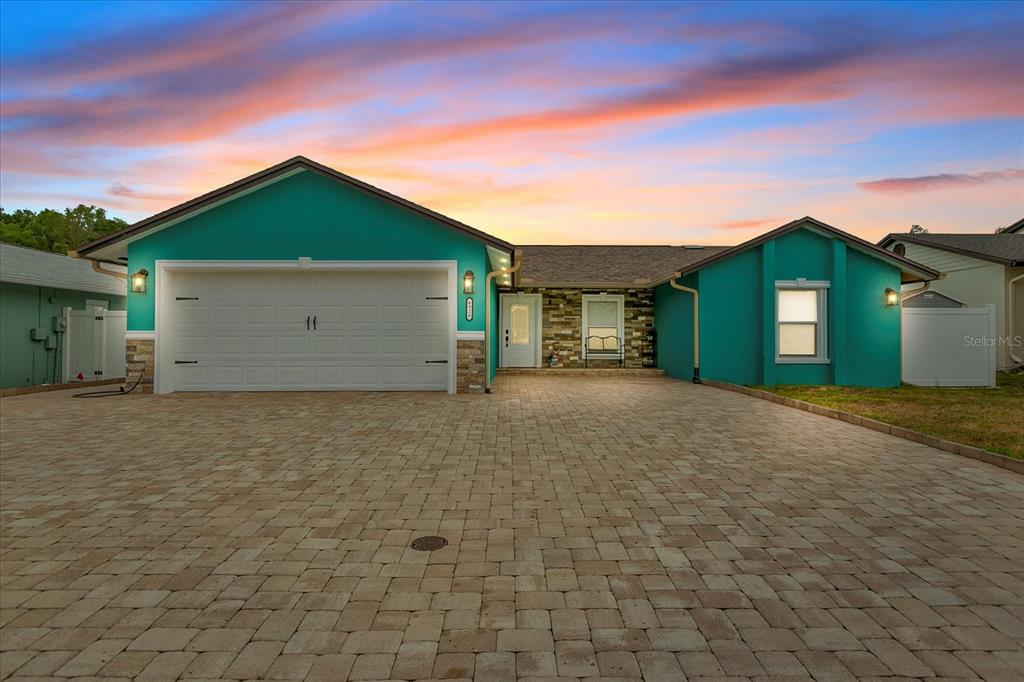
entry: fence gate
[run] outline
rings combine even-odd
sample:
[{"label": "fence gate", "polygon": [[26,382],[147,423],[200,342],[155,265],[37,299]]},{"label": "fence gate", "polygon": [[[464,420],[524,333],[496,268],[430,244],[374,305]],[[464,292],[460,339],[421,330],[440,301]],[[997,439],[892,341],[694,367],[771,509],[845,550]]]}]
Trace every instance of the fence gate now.
[{"label": "fence gate", "polygon": [[67,326],[64,336],[63,363],[63,378],[65,382],[80,380],[86,381],[125,377],[125,349],[126,311],[110,311],[100,307],[90,307],[85,310],[64,309]]},{"label": "fence gate", "polygon": [[902,378],[904,382],[924,386],[969,387],[995,387],[996,354],[995,306],[989,305],[981,308],[902,308]]}]

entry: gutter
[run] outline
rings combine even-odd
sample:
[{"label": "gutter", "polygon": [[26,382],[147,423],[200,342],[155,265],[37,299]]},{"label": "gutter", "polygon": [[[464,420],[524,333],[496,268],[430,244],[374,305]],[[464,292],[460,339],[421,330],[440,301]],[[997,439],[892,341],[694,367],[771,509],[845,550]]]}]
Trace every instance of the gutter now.
[{"label": "gutter", "polygon": [[681,276],[677,271],[668,282],[672,288],[692,294],[693,298],[693,372],[692,383],[697,384],[701,384],[699,364],[699,292],[695,289],[680,284],[675,280]]},{"label": "gutter", "polygon": [[490,341],[492,330],[491,315],[490,311],[491,305],[490,293],[491,293],[490,285],[494,278],[519,271],[522,264],[522,255],[511,267],[495,270],[488,273],[485,278],[484,290],[485,296],[484,372],[484,390],[486,394],[491,394],[491,379],[490,364],[491,346]]}]

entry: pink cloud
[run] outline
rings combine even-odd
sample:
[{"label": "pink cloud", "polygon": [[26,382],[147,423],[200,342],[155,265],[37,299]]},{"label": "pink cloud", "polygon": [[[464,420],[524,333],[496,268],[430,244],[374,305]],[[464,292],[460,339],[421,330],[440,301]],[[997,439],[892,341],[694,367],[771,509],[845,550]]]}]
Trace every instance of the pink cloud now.
[{"label": "pink cloud", "polygon": [[778,218],[760,218],[758,219],[736,220],[729,220],[717,223],[716,227],[720,229],[733,230],[741,230],[783,224]]},{"label": "pink cloud", "polygon": [[1009,181],[1024,180],[1024,169],[1006,169],[997,171],[990,171],[975,173],[948,173],[925,176],[898,178],[890,178],[873,181],[857,183],[858,187],[868,191],[880,193],[911,193],[964,188]]}]

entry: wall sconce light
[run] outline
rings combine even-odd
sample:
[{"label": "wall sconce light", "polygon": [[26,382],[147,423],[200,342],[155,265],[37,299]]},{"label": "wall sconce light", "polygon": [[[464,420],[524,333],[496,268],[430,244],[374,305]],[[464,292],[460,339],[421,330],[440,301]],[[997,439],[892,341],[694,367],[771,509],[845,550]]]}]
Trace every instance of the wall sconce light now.
[{"label": "wall sconce light", "polygon": [[149,272],[145,269],[141,269],[131,275],[131,293],[146,293],[146,283]]},{"label": "wall sconce light", "polygon": [[475,278],[474,274],[471,270],[467,270],[463,276],[463,294],[474,294],[474,282]]},{"label": "wall sconce light", "polygon": [[899,301],[899,292],[898,292],[891,288],[885,288],[885,304],[890,307],[898,305]]}]

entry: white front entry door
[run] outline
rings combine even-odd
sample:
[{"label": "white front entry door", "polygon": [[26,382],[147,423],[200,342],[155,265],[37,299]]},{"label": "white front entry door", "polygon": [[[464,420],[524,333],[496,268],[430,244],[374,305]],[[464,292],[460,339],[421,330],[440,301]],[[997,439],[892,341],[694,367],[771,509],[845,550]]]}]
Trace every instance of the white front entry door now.
[{"label": "white front entry door", "polygon": [[253,390],[445,390],[448,386],[450,341],[447,270],[402,270],[244,271],[184,270],[174,274],[170,338],[175,390],[228,391]]},{"label": "white front entry door", "polygon": [[540,330],[540,296],[524,294],[501,294],[501,326],[500,333],[501,367],[539,367],[538,354]]}]

